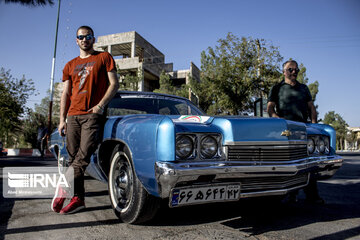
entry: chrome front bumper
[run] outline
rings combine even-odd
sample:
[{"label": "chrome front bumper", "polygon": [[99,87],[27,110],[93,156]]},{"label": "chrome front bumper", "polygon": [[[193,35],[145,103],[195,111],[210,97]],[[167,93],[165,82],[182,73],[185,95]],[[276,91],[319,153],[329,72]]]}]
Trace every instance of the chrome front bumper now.
[{"label": "chrome front bumper", "polygon": [[[342,166],[343,160],[340,156],[336,155],[328,156],[311,157],[294,161],[285,162],[280,165],[267,163],[264,165],[257,163],[253,165],[245,164],[240,161],[213,161],[183,162],[179,163],[169,162],[155,162],[155,172],[158,185],[159,195],[162,199],[169,197],[173,188],[177,187],[178,184],[197,181],[202,176],[211,176],[213,181],[231,179],[245,179],[250,178],[254,179],[258,178],[275,177],[293,177],[299,174],[312,172],[317,174],[320,178],[328,178],[335,174],[336,170]],[[295,187],[286,187],[279,189],[258,189],[258,190],[241,194],[241,198],[248,197],[259,196],[282,195],[290,191],[306,186],[307,182]]]}]

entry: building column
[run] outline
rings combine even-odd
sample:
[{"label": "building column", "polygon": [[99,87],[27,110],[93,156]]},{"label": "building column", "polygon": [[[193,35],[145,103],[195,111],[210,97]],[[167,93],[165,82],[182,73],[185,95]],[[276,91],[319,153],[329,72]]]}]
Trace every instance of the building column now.
[{"label": "building column", "polygon": [[112,45],[108,45],[108,54],[109,52],[112,56]]},{"label": "building column", "polygon": [[143,63],[140,63],[138,69],[137,73],[139,80],[139,89],[137,90],[141,91],[144,91],[145,87],[144,76]]},{"label": "building column", "polygon": [[134,58],[135,57],[136,49],[135,41],[134,40],[131,44],[131,58]]}]

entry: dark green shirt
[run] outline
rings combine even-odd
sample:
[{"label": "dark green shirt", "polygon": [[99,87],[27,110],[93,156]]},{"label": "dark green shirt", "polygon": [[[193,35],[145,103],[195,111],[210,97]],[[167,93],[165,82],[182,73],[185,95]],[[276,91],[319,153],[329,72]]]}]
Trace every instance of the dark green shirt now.
[{"label": "dark green shirt", "polygon": [[307,86],[296,81],[296,85],[292,86],[288,84],[283,81],[276,85],[271,88],[268,99],[269,102],[275,102],[276,108],[276,112],[278,116],[286,119],[291,120],[303,122],[307,122],[309,117],[308,102],[313,101],[309,90]]}]

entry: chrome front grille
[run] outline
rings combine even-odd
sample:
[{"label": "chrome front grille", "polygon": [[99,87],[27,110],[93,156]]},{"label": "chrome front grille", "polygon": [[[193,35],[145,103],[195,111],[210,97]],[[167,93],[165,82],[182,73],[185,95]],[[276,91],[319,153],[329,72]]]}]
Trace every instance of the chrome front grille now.
[{"label": "chrome front grille", "polygon": [[308,157],[307,148],[307,144],[296,144],[288,145],[290,144],[277,145],[250,145],[250,142],[249,145],[229,145],[227,151],[228,161],[234,161],[248,163],[251,165],[257,165],[280,164],[287,164],[290,162],[300,160]]},{"label": "chrome front grille", "polygon": [[255,192],[261,190],[261,191],[272,190],[277,190],[288,189],[297,187],[305,185],[308,183],[308,177],[309,177],[308,173],[298,175],[289,177],[273,177],[253,178],[245,179],[241,180],[241,189],[243,193]]}]

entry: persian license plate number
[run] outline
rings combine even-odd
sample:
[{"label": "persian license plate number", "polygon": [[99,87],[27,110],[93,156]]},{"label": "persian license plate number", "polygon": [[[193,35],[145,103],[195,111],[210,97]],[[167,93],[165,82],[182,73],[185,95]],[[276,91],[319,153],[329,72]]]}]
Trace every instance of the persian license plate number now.
[{"label": "persian license plate number", "polygon": [[184,205],[188,205],[200,203],[213,202],[229,201],[234,200],[238,200],[240,196],[240,184],[234,184],[232,185],[210,186],[206,187],[192,188],[187,188],[173,189],[171,198],[170,206],[173,207]]}]

